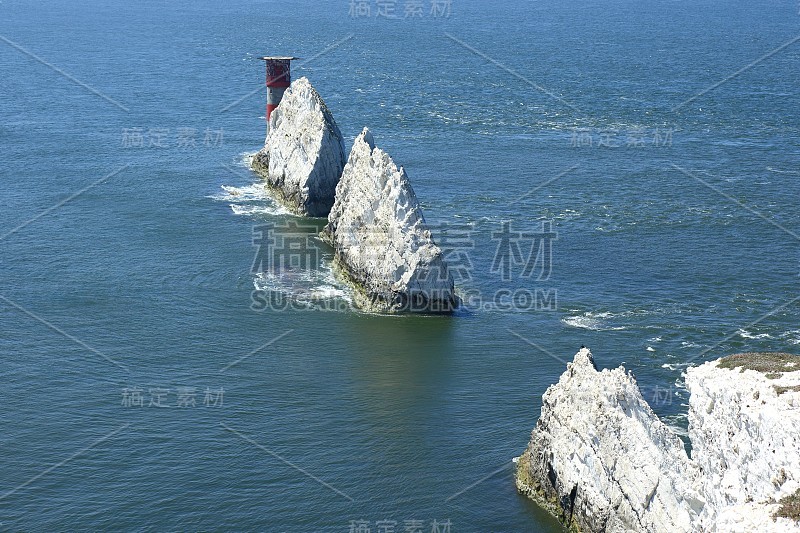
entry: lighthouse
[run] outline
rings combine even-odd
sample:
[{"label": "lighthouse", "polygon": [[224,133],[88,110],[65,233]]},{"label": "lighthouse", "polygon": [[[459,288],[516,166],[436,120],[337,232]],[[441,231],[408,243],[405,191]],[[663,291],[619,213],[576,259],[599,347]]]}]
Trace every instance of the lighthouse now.
[{"label": "lighthouse", "polygon": [[258,58],[266,62],[266,76],[267,98],[266,116],[268,127],[271,115],[274,110],[280,103],[284,93],[291,83],[290,66],[291,61],[300,58],[289,57],[265,56]]}]

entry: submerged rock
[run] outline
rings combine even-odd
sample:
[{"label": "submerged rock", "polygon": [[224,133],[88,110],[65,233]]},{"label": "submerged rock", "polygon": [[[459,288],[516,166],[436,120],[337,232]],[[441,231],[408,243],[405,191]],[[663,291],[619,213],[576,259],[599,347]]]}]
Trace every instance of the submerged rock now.
[{"label": "submerged rock", "polygon": [[400,312],[448,313],[456,307],[453,278],[446,265],[441,249],[434,243],[418,202],[404,169],[398,168],[388,154],[375,146],[372,134],[366,128],[356,139],[336,191],[336,200],[322,235],[333,245],[338,269],[356,286],[356,305],[371,311],[395,313]]},{"label": "submerged rock", "polygon": [[334,202],[335,191],[346,161],[346,156],[342,135],[325,103],[306,77],[294,81],[284,95],[280,104],[272,113],[265,147],[252,157],[251,168],[262,176],[279,201],[298,215],[317,217],[327,216]]},{"label": "submerged rock", "polygon": [[800,523],[780,516],[780,499],[795,494],[800,487],[800,357],[794,361],[781,359],[782,373],[726,368],[731,361],[715,361],[687,370],[686,385],[690,393],[689,436],[692,446],[691,460],[678,436],[660,421],[644,400],[633,377],[621,368],[598,371],[587,348],[580,351],[556,384],[551,386],[543,397],[542,412],[526,451],[518,460],[516,479],[518,489],[545,506],[573,531],[800,531]]}]

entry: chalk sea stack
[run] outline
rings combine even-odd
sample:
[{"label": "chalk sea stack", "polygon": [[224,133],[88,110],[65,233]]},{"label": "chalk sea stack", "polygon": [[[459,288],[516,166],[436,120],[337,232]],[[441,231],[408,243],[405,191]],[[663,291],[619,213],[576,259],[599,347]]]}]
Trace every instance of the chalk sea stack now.
[{"label": "chalk sea stack", "polygon": [[644,400],[633,377],[621,368],[597,371],[591,352],[585,348],[579,351],[557,384],[550,387],[544,395],[541,416],[532,434],[530,445],[518,462],[517,485],[521,491],[540,501],[566,525],[576,531],[688,531],[701,503],[686,505],[685,498],[691,495],[697,468],[689,462],[681,440],[659,420]]},{"label": "chalk sea stack", "polygon": [[326,217],[333,206],[336,187],[346,161],[346,154],[342,135],[331,113],[318,93],[306,77],[294,81],[284,94],[280,104],[270,116],[269,130],[264,148],[252,157],[251,168],[262,176],[278,200],[297,215],[315,217]]},{"label": "chalk sea stack", "polygon": [[800,357],[783,354],[743,354],[714,361],[686,370],[686,385],[689,392],[689,439],[693,450],[690,458],[678,436],[657,418],[643,398],[633,376],[621,368],[597,371],[590,350],[581,348],[560,379],[545,392],[540,417],[532,434],[529,446],[517,462],[516,482],[518,490],[545,506],[572,531],[637,532],[741,531],[780,532],[800,531],[796,507],[800,492]]},{"label": "chalk sea stack", "polygon": [[398,167],[387,153],[376,147],[371,133],[366,128],[356,139],[336,190],[335,201],[322,234],[334,248],[337,269],[348,278],[356,289],[356,304],[366,310],[391,313],[406,312],[435,313],[451,313],[457,305],[453,279],[444,260],[441,249],[435,244],[405,170]]}]

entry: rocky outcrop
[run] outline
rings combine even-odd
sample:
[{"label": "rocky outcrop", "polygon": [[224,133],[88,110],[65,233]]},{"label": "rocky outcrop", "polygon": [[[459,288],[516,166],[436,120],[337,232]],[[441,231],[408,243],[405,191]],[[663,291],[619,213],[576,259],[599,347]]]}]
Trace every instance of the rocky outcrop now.
[{"label": "rocky outcrop", "polygon": [[388,154],[375,146],[372,134],[365,128],[356,140],[336,190],[336,199],[323,234],[334,248],[337,267],[352,283],[356,289],[356,304],[369,311],[396,313],[403,312],[444,313],[452,312],[456,306],[453,278],[447,267],[440,249],[433,240],[416,197],[404,169],[398,168]]},{"label": "rocky outcrop", "polygon": [[532,434],[531,444],[519,461],[517,483],[519,490],[546,504],[568,526],[579,531],[688,531],[702,505],[692,488],[698,473],[685,452],[682,441],[658,419],[644,400],[633,377],[622,369],[597,371],[589,349],[581,349],[556,385],[551,386],[544,395],[541,416]]},{"label": "rocky outcrop", "polygon": [[[723,531],[769,531],[791,531],[790,523],[776,523],[770,519],[779,507],[776,501],[800,489],[800,357],[777,354],[741,354],[686,370],[686,384],[690,394],[689,433],[692,444],[692,458],[703,474],[700,488],[707,502],[699,521],[701,529]],[[751,521],[756,527],[748,527]]]},{"label": "rocky outcrop", "polygon": [[280,104],[272,113],[265,145],[251,160],[251,168],[262,176],[278,200],[298,215],[317,217],[327,216],[334,202],[334,194],[346,160],[343,138],[327,106],[306,77],[294,81],[284,95]]},{"label": "rocky outcrop", "polygon": [[715,361],[687,371],[686,384],[691,395],[689,436],[693,448],[691,460],[679,438],[659,420],[643,399],[634,378],[622,368],[598,371],[588,349],[581,349],[558,382],[544,393],[541,414],[526,452],[518,459],[516,481],[518,489],[546,507],[573,531],[800,531],[800,523],[776,516],[779,499],[800,489],[800,372],[787,365],[777,374],[774,369],[776,358],[793,365],[793,360],[764,353],[774,371],[742,370],[737,359]]}]

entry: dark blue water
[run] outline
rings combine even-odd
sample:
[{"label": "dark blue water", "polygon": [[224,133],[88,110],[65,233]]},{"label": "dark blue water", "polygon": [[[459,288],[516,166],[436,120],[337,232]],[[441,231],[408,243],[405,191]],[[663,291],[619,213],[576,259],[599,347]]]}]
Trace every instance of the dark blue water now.
[{"label": "dark blue water", "polygon": [[[798,350],[800,253],[798,100],[800,19],[797,2],[550,2],[453,0],[447,17],[424,4],[422,17],[385,17],[349,17],[349,1],[44,2],[4,0],[0,4],[0,178],[0,351],[0,530],[126,529],[153,530],[387,531],[393,520],[398,531],[491,531],[558,531],[557,523],[514,490],[511,459],[524,449],[546,390],[582,343],[592,348],[601,367],[625,366],[634,372],[657,413],[681,431],[686,425],[681,373],[685,366],[741,350]],[[346,309],[349,291],[329,274],[330,249],[313,241],[322,266],[288,279],[253,273],[253,225],[295,222],[318,227],[322,222],[290,218],[263,195],[243,159],[262,144],[265,129],[262,54],[298,54],[293,76],[308,76],[329,104],[348,143],[367,125],[383,147],[405,166],[438,239],[457,224],[467,241],[461,291],[483,300],[453,317],[382,317],[355,312],[305,309],[296,292],[309,290]],[[553,221],[553,265],[530,275],[507,248],[508,276],[493,272],[504,221],[515,235],[542,232],[542,221]],[[293,301],[288,311],[252,309],[255,289]],[[518,295],[522,303],[488,306],[497,296]],[[524,305],[530,294],[543,296],[540,305]],[[531,240],[514,240],[527,257]]]}]

